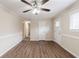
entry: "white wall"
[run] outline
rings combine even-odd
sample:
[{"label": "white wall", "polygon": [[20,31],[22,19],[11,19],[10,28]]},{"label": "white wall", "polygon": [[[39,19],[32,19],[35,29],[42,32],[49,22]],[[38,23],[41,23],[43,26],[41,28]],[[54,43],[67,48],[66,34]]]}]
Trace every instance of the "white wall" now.
[{"label": "white wall", "polygon": [[[74,32],[69,29],[70,23],[69,24],[70,20],[70,16],[75,13],[78,13],[79,11],[79,0],[76,2],[75,1],[75,5],[74,3],[71,7],[64,11],[60,14],[59,14],[58,18],[57,16],[55,20],[59,18],[61,23],[60,22],[62,31],[60,35],[61,35],[61,40],[57,39],[54,40],[61,45],[61,46],[74,55],[74,56],[79,57],[79,32]],[[59,43],[59,41],[60,41],[60,42]]]},{"label": "white wall", "polygon": [[34,41],[45,40],[49,41],[53,40],[53,33],[54,35],[53,30],[53,26],[55,26],[51,23],[53,23],[53,20],[49,19],[43,19],[39,20],[37,17],[37,19],[33,19],[31,22],[31,29],[30,27],[31,31],[31,40]]},{"label": "white wall", "polygon": [[39,39],[39,34],[37,33],[39,33],[38,29],[39,29],[38,21],[34,19],[32,21],[31,19],[31,24],[30,28],[31,26],[30,31],[31,31],[30,34],[30,40],[34,41],[38,41]]},{"label": "white wall", "polygon": [[21,27],[22,29],[21,20],[18,18],[20,17],[18,17],[14,15],[13,15],[6,10],[5,7],[4,8],[1,4],[0,7],[0,56],[4,54],[6,52],[17,44],[22,40],[22,31]]},{"label": "white wall", "polygon": [[43,40],[52,41],[54,39],[53,34],[54,34],[53,31],[54,30],[53,26],[54,28],[53,21],[52,19],[46,19],[44,20],[39,20],[39,40]]}]

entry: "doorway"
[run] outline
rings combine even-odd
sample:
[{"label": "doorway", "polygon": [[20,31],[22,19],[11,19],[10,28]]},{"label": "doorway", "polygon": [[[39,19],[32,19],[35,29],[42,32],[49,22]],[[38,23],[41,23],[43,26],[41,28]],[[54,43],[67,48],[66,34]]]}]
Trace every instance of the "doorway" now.
[{"label": "doorway", "polygon": [[30,26],[31,22],[29,21],[24,21],[24,40],[29,41],[30,41]]}]

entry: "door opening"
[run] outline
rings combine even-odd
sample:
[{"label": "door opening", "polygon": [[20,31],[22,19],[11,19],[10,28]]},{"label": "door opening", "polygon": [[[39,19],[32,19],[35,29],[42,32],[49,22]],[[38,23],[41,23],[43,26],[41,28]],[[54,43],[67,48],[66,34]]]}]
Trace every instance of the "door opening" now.
[{"label": "door opening", "polygon": [[32,22],[28,21],[25,21],[24,24],[24,40],[29,41],[30,41],[30,23]]}]

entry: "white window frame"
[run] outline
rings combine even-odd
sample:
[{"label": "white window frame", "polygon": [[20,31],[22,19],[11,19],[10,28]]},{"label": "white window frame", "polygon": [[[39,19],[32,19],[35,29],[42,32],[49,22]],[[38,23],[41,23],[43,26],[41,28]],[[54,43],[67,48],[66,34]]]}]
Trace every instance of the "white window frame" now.
[{"label": "white window frame", "polygon": [[[75,14],[70,15],[70,21],[69,24],[70,22],[69,28],[71,32],[79,32],[79,13],[73,13]],[[75,22],[75,20],[76,20],[76,21]]]}]

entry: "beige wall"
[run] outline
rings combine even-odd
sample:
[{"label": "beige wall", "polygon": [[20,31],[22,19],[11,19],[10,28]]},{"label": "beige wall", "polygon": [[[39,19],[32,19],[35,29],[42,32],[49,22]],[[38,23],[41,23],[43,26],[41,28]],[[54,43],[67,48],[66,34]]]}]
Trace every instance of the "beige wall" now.
[{"label": "beige wall", "polygon": [[14,33],[21,32],[22,28],[21,30],[21,22],[20,18],[16,16],[11,14],[12,13],[6,12],[8,11],[4,9],[6,8],[2,6],[0,8],[0,35],[6,35]]},{"label": "beige wall", "polygon": [[[69,30],[69,25],[70,15],[71,15],[75,13],[79,12],[79,1],[76,2],[76,3],[71,6],[71,7],[64,11],[57,17],[56,17],[55,21],[58,17],[60,19],[62,32],[60,33],[62,37],[61,38],[61,42],[59,44],[67,50],[77,57],[79,57],[79,32],[73,32]],[[57,42],[59,39],[54,40]]]},{"label": "beige wall", "polygon": [[30,33],[30,38],[33,42],[33,40],[38,41],[39,36],[38,33],[39,33],[38,30],[38,21],[34,19],[32,20],[31,20]]},{"label": "beige wall", "polygon": [[6,52],[11,48],[13,47],[22,40],[22,28],[21,30],[22,26],[21,21],[18,16],[13,15],[7,11],[5,7],[1,5],[0,6],[0,57],[2,55]]},{"label": "beige wall", "polygon": [[40,19],[42,20],[37,19],[36,20],[32,20],[31,23],[31,40],[37,40],[35,41],[42,40],[49,40],[47,41],[53,40],[53,23],[52,25],[53,21],[54,20],[48,19]]}]

